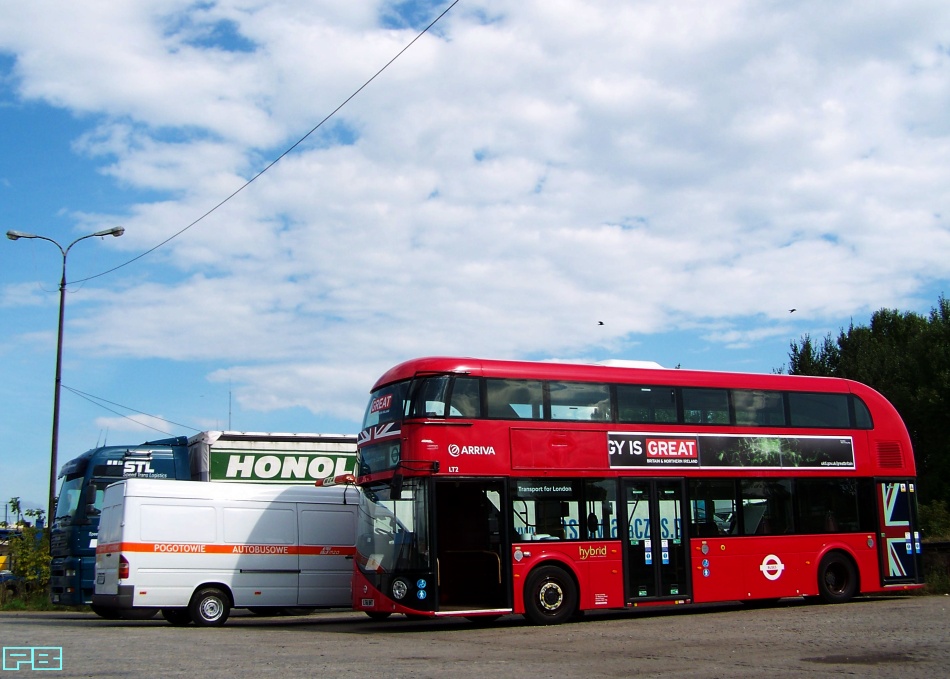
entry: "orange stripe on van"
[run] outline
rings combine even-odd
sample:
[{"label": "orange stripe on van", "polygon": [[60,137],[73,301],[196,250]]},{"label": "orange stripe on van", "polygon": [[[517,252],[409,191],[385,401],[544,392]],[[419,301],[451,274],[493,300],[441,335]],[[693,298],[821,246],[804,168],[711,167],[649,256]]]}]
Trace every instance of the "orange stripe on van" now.
[{"label": "orange stripe on van", "polygon": [[169,553],[180,554],[221,554],[276,555],[333,556],[355,554],[355,546],[311,545],[234,544],[176,543],[170,542],[124,542],[98,545],[96,550],[97,554],[103,553],[122,552]]}]

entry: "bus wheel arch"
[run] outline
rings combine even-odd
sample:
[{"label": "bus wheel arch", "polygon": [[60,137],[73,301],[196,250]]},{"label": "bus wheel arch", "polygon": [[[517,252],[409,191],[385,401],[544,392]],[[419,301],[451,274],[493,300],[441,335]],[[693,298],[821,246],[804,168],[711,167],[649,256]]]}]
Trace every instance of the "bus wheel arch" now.
[{"label": "bus wheel arch", "polygon": [[228,619],[233,602],[230,592],[226,586],[218,584],[206,584],[197,588],[189,604],[188,609],[193,622],[199,626],[221,626]]},{"label": "bus wheel arch", "polygon": [[549,562],[538,566],[529,574],[525,582],[524,599],[525,617],[534,624],[543,625],[559,624],[574,616],[579,606],[579,588],[573,573],[564,567]]},{"label": "bus wheel arch", "polygon": [[845,551],[837,550],[831,550],[821,558],[817,571],[818,596],[822,602],[831,604],[844,603],[851,600],[860,590],[859,573],[857,566],[852,556]]}]

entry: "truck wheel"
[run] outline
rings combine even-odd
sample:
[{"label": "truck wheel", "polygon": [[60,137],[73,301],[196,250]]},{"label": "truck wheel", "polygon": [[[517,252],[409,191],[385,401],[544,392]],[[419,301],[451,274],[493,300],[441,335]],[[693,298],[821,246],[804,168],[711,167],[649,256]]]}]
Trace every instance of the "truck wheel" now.
[{"label": "truck wheel", "polygon": [[227,620],[230,610],[230,599],[226,593],[215,587],[200,588],[193,597],[188,609],[192,620],[197,626],[221,626]]},{"label": "truck wheel", "polygon": [[190,624],[192,621],[190,613],[187,608],[163,608],[161,611],[161,615],[166,621],[175,626],[184,626]]},{"label": "truck wheel", "polygon": [[525,615],[530,622],[540,625],[558,624],[568,619],[575,613],[578,597],[576,588],[572,579],[563,569],[555,566],[542,566],[534,571],[528,578],[524,592]]},{"label": "truck wheel", "polygon": [[844,603],[852,599],[858,590],[858,578],[854,564],[847,556],[839,552],[831,552],[821,560],[818,570],[818,584],[819,596],[823,602],[832,604],[839,603]]}]

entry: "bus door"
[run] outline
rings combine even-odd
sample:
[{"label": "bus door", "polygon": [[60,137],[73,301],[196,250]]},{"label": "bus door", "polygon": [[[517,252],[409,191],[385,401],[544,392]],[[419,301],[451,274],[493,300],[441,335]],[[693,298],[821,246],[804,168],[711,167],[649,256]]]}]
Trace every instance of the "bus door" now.
[{"label": "bus door", "polygon": [[689,596],[689,587],[687,561],[688,555],[684,521],[684,488],[682,479],[649,480],[645,479],[624,479],[622,483],[626,522],[625,560],[627,601],[631,603],[648,599],[681,598]]},{"label": "bus door", "polygon": [[508,582],[508,568],[503,557],[507,552],[507,514],[501,510],[506,499],[505,483],[501,480],[439,481],[435,485],[435,519],[437,583],[439,600],[438,610],[470,610],[511,608],[508,590],[504,583]]},{"label": "bus door", "polygon": [[917,522],[916,490],[914,481],[881,481],[876,484],[880,530],[879,541],[882,584],[886,585],[922,582],[920,534]]}]

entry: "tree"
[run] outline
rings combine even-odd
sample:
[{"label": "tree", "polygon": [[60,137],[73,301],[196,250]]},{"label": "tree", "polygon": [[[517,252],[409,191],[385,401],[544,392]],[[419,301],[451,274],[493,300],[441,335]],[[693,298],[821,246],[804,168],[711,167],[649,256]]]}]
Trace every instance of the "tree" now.
[{"label": "tree", "polygon": [[881,309],[873,314],[869,326],[850,326],[847,331],[841,330],[836,341],[829,332],[820,346],[816,346],[808,335],[790,345],[788,374],[834,376],[863,382],[880,392],[894,404],[908,428],[916,457],[921,502],[950,502],[950,438],[946,433],[950,428],[950,300],[941,295],[929,316],[894,310]]},{"label": "tree", "polygon": [[[19,497],[14,497],[8,503],[20,523],[18,533],[11,537],[9,542],[10,558],[10,570],[20,578],[26,593],[37,592],[45,588],[49,582],[50,570],[49,530],[40,530],[36,524],[43,520],[46,511],[39,509],[29,509],[22,512]],[[24,516],[34,520],[32,524],[21,522]]]}]

